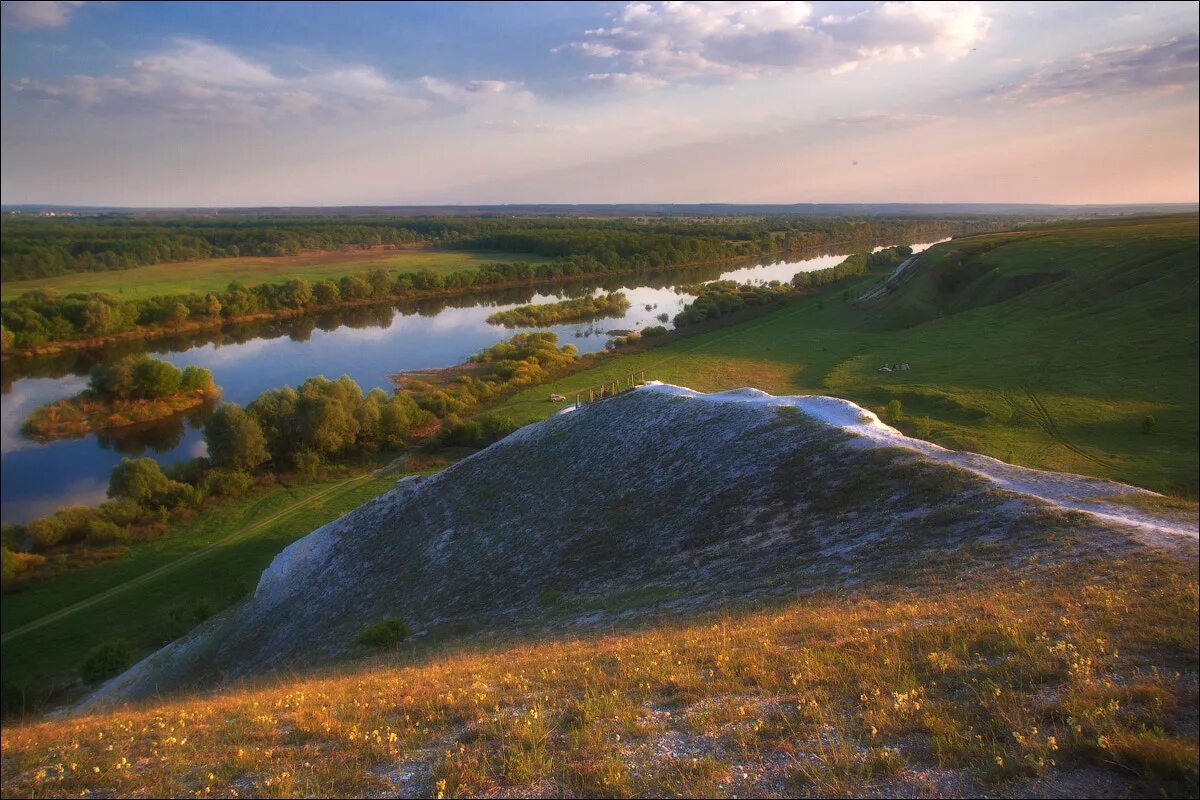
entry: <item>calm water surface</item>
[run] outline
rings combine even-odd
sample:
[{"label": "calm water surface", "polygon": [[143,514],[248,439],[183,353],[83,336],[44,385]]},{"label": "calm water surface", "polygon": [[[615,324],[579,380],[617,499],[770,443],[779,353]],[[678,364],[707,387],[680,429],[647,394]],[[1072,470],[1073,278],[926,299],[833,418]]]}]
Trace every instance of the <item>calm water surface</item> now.
[{"label": "calm water surface", "polygon": [[299,383],[313,375],[350,376],[366,391],[378,386],[391,391],[390,375],[398,371],[451,366],[518,331],[486,323],[487,315],[528,303],[542,304],[604,291],[624,291],[632,305],[626,314],[590,323],[551,326],[562,344],[571,343],[584,353],[603,349],[613,332],[662,324],[659,314],[673,318],[693,296],[677,291],[675,286],[721,279],[758,283],[789,280],[798,272],[836,266],[846,254],[832,254],[804,260],[740,267],[717,267],[622,277],[543,289],[521,289],[393,307],[382,306],[255,325],[183,339],[119,344],[101,352],[75,353],[5,364],[0,401],[0,514],[4,522],[22,522],[70,504],[96,504],[104,500],[110,469],[125,456],[149,456],[165,464],[205,454],[200,428],[207,410],[105,435],[41,444],[21,437],[20,424],[36,406],[78,393],[85,387],[89,366],[133,352],[147,352],[181,366],[193,364],[210,369],[226,400],[246,405],[266,389]]}]

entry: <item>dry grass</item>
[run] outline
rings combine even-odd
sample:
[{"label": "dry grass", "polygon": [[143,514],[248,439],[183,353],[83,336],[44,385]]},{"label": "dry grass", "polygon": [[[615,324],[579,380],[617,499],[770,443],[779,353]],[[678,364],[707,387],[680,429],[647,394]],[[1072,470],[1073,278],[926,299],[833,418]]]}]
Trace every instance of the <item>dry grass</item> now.
[{"label": "dry grass", "polygon": [[423,659],[394,655],[354,671],[165,702],[159,706],[3,728],[3,796],[239,796],[476,795],[669,796],[1007,793],[1033,783],[1043,791],[1066,771],[1097,775],[1133,794],[1196,795],[1197,566],[1164,555],[1138,558],[1054,567],[1020,567],[986,586],[948,581],[940,587],[799,600],[781,607],[598,637],[465,650]]}]

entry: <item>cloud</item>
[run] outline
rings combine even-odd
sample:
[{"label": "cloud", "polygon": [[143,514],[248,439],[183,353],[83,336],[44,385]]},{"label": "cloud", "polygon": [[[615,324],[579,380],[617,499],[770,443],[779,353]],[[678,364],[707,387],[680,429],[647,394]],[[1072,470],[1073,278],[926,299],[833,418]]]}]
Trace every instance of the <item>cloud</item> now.
[{"label": "cloud", "polygon": [[811,4],[803,2],[636,2],[625,5],[612,26],[586,31],[582,38],[565,46],[595,58],[613,62],[621,68],[590,75],[588,79],[616,86],[655,86],[665,82],[757,76],[768,72],[807,69],[848,70],[862,63],[905,60],[935,55],[952,60],[963,56],[986,35],[991,20],[976,3],[883,3],[853,15],[815,17]]},{"label": "cloud", "polygon": [[257,124],[277,120],[336,118],[342,115],[384,115],[391,118],[414,119],[435,111],[447,112],[481,106],[514,108],[530,106],[535,96],[517,82],[481,80],[458,83],[430,77],[413,80],[393,80],[369,65],[348,65],[309,71],[296,64],[291,75],[213,43],[191,39],[176,39],[168,50],[134,60],[122,75],[71,75],[55,80],[22,78],[8,85],[14,93],[46,105],[86,110],[116,116],[138,116],[184,124],[211,124],[214,120],[235,124]]},{"label": "cloud", "polygon": [[518,107],[527,107],[535,101],[533,93],[524,88],[523,84],[514,81],[478,80],[456,83],[429,76],[420,78],[421,85],[432,95],[465,107],[487,106]]},{"label": "cloud", "polygon": [[1148,91],[1171,92],[1189,89],[1195,91],[1200,60],[1200,37],[1192,33],[1162,42],[1108,49],[1079,56],[1072,63],[1051,65],[1038,70],[1022,81],[989,92],[988,97],[1035,106],[1049,106],[1098,97]]},{"label": "cloud", "polygon": [[68,23],[73,12],[78,8],[83,6],[86,2],[65,2],[47,1],[45,2],[3,2],[2,7],[2,16],[3,26],[23,30],[63,26]]}]

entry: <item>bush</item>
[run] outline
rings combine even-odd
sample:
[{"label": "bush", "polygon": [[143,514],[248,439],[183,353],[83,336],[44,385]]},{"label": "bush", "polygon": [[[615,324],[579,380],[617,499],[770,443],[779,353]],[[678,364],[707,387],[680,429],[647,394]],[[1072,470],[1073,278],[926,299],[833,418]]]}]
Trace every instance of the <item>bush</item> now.
[{"label": "bush", "polygon": [[125,457],[121,462],[112,468],[107,492],[109,497],[126,499],[141,503],[145,503],[155,496],[166,491],[170,482],[157,463],[151,458],[130,459]]},{"label": "bush", "polygon": [[354,641],[359,644],[380,649],[386,649],[402,642],[409,634],[409,628],[403,620],[392,618],[368,625],[361,630]]},{"label": "bush", "polygon": [[202,482],[202,486],[207,489],[208,495],[223,497],[238,497],[245,493],[252,485],[253,481],[251,476],[246,472],[238,470],[227,470],[215,469],[208,472]]},{"label": "bush", "polygon": [[1156,425],[1156,421],[1154,417],[1150,415],[1144,417],[1142,422],[1141,431],[1143,435],[1152,435],[1155,431]]},{"label": "bush", "polygon": [[537,599],[540,606],[548,606],[556,604],[563,598],[563,591],[553,588],[545,588],[539,595]]},{"label": "bush", "polygon": [[484,440],[488,443],[495,442],[509,435],[520,427],[514,420],[507,416],[496,414],[489,414],[481,418],[482,433]]},{"label": "bush", "polygon": [[85,541],[90,544],[97,545],[109,544],[128,541],[130,535],[127,529],[105,520],[94,520],[88,523]]},{"label": "bush", "polygon": [[12,551],[7,547],[0,547],[0,584],[7,586],[22,574],[45,563],[46,557],[36,554]]},{"label": "bush", "polygon": [[885,406],[885,417],[889,420],[896,421],[902,418],[902,405],[900,399],[893,399]]},{"label": "bush", "polygon": [[27,524],[26,528],[34,549],[43,550],[48,549],[60,543],[64,538],[66,531],[65,523],[56,515],[36,519]]},{"label": "bush", "polygon": [[120,526],[127,526],[142,520],[148,516],[145,508],[135,501],[127,499],[117,499],[102,503],[99,507],[99,512],[105,520]]},{"label": "bush", "polygon": [[101,644],[92,649],[85,658],[80,667],[81,676],[87,685],[95,684],[116,676],[129,667],[133,660],[132,651],[128,643],[122,640],[117,640]]},{"label": "bush", "polygon": [[668,329],[662,325],[657,325],[655,326],[650,326],[642,330],[642,336],[646,338],[650,338],[667,335]]}]

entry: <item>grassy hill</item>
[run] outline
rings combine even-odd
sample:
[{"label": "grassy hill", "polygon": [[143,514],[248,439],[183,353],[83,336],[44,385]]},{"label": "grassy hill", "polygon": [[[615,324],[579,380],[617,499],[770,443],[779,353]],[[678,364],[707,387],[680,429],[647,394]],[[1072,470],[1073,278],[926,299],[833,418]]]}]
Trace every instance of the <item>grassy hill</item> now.
[{"label": "grassy hill", "polygon": [[[85,714],[2,729],[4,796],[96,794],[161,796],[738,796],[1099,794],[1188,796],[1196,787],[1197,562],[1195,540],[1175,533],[1164,543],[1148,531],[1017,493],[932,451],[920,454],[862,410],[841,401],[776,399],[749,392],[708,398],[663,387],[631,393],[528,428],[426,480],[410,481],[298,542],[273,561],[251,598],[104,687]],[[400,618],[410,624],[413,639],[375,650],[358,635],[376,621]],[[1120,487],[1065,477],[1078,491],[1121,492]]]},{"label": "grassy hill", "polygon": [[[1198,271],[1196,215],[1062,223],[1013,232],[966,237],[931,248],[886,297],[866,303],[842,302],[873,288],[882,275],[841,285],[759,318],[650,349],[601,361],[595,367],[505,399],[495,410],[523,422],[544,417],[557,408],[545,400],[550,391],[574,397],[574,391],[642,371],[649,377],[708,391],[750,386],[782,394],[809,392],[837,395],[879,410],[899,399],[903,415],[895,422],[907,432],[955,448],[976,451],[1018,464],[1109,478],[1192,499],[1197,495]],[[880,366],[908,362],[909,371],[883,373]],[[1154,417],[1150,433],[1143,433],[1146,416]]]},{"label": "grassy hill", "polygon": [[234,257],[159,264],[115,271],[73,273],[32,280],[5,282],[2,287],[3,297],[8,300],[34,289],[52,288],[64,293],[110,292],[126,299],[142,299],[150,296],[225,290],[231,281],[241,281],[248,285],[263,283],[281,283],[294,278],[303,278],[313,283],[382,268],[394,272],[418,272],[426,270],[442,273],[468,270],[488,262],[517,262],[543,263],[549,259],[532,254],[518,254],[494,251],[446,251],[415,249],[349,250],[274,257]]}]

